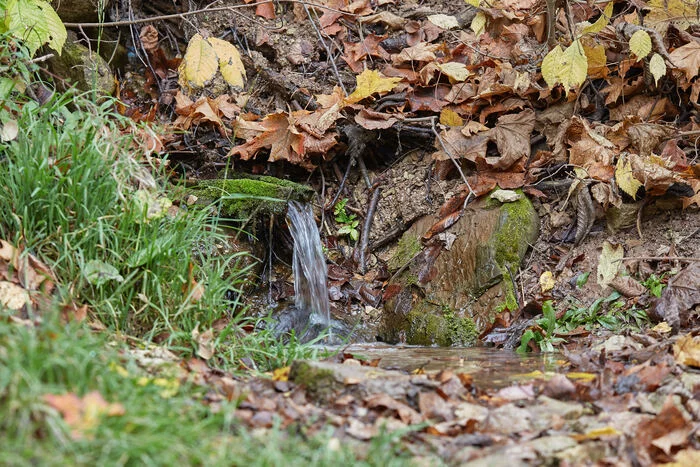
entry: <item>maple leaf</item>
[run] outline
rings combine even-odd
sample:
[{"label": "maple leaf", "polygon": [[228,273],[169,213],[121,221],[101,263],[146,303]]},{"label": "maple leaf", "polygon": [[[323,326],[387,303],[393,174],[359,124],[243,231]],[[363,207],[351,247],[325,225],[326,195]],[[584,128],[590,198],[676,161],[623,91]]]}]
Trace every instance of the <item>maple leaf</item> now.
[{"label": "maple leaf", "polygon": [[304,136],[299,133],[290,120],[290,116],[284,113],[275,113],[267,116],[260,124],[266,128],[264,132],[243,144],[235,147],[229,151],[228,156],[238,155],[243,160],[249,160],[257,154],[260,149],[266,148],[270,149],[269,161],[283,160],[302,165],[306,164],[306,160],[302,157],[304,153]]},{"label": "maple leaf", "polygon": [[345,99],[345,103],[356,103],[376,93],[383,93],[391,91],[402,78],[387,78],[382,76],[378,71],[372,70],[366,70],[356,77],[357,83],[355,91]]}]

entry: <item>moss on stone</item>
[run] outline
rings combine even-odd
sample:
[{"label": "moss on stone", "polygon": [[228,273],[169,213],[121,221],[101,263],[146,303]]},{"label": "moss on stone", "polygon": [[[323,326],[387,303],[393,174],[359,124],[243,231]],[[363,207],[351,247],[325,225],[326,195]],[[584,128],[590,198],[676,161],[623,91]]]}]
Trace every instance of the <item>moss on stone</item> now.
[{"label": "moss on stone", "polygon": [[388,263],[390,270],[397,270],[404,266],[409,261],[421,250],[422,246],[419,238],[412,233],[406,232],[400,239],[394,253]]},{"label": "moss on stone", "polygon": [[[490,245],[495,251],[494,257],[502,273],[505,296],[504,307],[510,310],[516,310],[518,305],[514,287],[512,273],[518,270],[521,261],[529,246],[527,242],[535,240],[539,231],[539,219],[535,210],[528,198],[524,196],[515,202],[503,203],[500,208],[501,214],[498,227]],[[521,189],[516,192],[522,193]]]},{"label": "moss on stone", "polygon": [[297,384],[304,385],[308,391],[320,400],[329,400],[338,388],[339,384],[334,377],[334,373],[331,369],[320,368],[310,362],[301,360],[293,361],[290,371],[289,379]]},{"label": "moss on stone", "polygon": [[474,345],[478,334],[474,321],[468,317],[460,317],[451,309],[445,306],[436,308],[436,306],[424,302],[408,313],[406,323],[406,340],[408,344],[419,345],[457,346],[469,346]]},{"label": "moss on stone", "polygon": [[251,215],[257,213],[272,213],[279,214],[284,212],[288,200],[308,201],[314,193],[311,188],[300,184],[267,176],[262,177],[206,180],[198,182],[196,186],[188,189],[188,192],[207,202],[220,201],[220,216],[230,217]]}]

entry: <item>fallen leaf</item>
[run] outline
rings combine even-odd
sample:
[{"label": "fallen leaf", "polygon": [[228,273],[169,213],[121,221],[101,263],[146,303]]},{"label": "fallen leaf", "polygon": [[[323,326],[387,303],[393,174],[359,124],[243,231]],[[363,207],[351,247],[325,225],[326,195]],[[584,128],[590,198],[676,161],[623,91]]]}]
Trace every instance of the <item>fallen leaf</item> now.
[{"label": "fallen leaf", "polygon": [[103,417],[120,416],[125,413],[124,407],[120,404],[116,403],[107,403],[99,392],[94,391],[87,394],[81,398],[72,393],[68,393],[60,395],[46,394],[43,398],[46,403],[53,408],[59,411],[67,425],[71,428],[71,435],[73,439],[81,439],[85,437],[90,438],[92,432],[98,425]]},{"label": "fallen leaf", "polygon": [[687,334],[677,339],[673,346],[674,357],[676,362],[681,365],[690,366],[700,368],[700,336],[694,336],[690,334]]},{"label": "fallen leaf", "polygon": [[553,275],[551,271],[546,271],[542,273],[539,279],[539,283],[543,294],[547,294],[549,292],[554,288],[555,282]]},{"label": "fallen leaf", "polygon": [[439,27],[446,30],[455,29],[460,27],[456,17],[448,15],[442,14],[435,14],[433,15],[429,15],[427,18],[430,22]]},{"label": "fallen leaf", "polygon": [[357,83],[355,91],[344,100],[348,103],[356,103],[376,93],[383,93],[391,91],[402,78],[388,78],[384,77],[378,72],[374,70],[366,70],[356,77]]},{"label": "fallen leaf", "polygon": [[700,42],[696,41],[690,41],[689,43],[676,49],[670,53],[670,58],[673,63],[674,64],[685,73],[687,79],[691,80],[700,73]]},{"label": "fallen leaf", "polygon": [[604,288],[608,286],[609,284],[617,275],[622,263],[620,260],[624,257],[624,249],[622,245],[613,246],[610,242],[605,241],[602,246],[602,250],[599,258],[597,272],[597,283]]}]

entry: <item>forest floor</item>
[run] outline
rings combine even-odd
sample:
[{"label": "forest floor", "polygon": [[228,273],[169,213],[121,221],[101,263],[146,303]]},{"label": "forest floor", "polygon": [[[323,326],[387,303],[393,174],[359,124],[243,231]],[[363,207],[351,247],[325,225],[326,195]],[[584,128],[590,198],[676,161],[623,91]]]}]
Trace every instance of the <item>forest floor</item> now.
[{"label": "forest floor", "polygon": [[[415,348],[380,346],[324,349],[274,335],[230,311],[254,291],[283,300],[294,290],[285,273],[253,264],[259,278],[236,272],[237,297],[224,303],[223,265],[208,277],[191,256],[171,271],[158,271],[158,264],[177,263],[184,244],[198,249],[220,225],[195,231],[185,214],[190,203],[179,187],[138,202],[148,217],[127,220],[122,198],[106,198],[91,221],[103,228],[102,219],[121,218],[114,238],[101,232],[85,242],[112,258],[62,267],[72,247],[76,240],[62,237],[73,223],[59,224],[57,236],[25,235],[46,225],[3,214],[0,271],[2,297],[35,296],[41,287],[13,274],[22,241],[32,253],[23,273],[50,274],[60,312],[35,314],[23,305],[3,313],[0,323],[0,424],[15,448],[0,453],[0,463],[48,464],[56,462],[245,465],[406,465],[699,465],[700,459],[700,169],[698,147],[700,132],[700,23],[693,2],[652,0],[573,4],[547,21],[547,3],[535,0],[399,2],[330,0],[321,2],[217,3],[210,12],[130,27],[139,44],[131,42],[116,75],[119,116],[150,129],[119,123],[112,132],[90,133],[95,155],[105,154],[98,141],[120,131],[135,137],[140,166],[154,166],[166,154],[169,166],[157,168],[158,182],[221,178],[221,171],[272,176],[310,185],[316,193],[314,205],[339,292],[331,296],[335,314],[347,310],[381,311],[393,275],[387,253],[417,218],[438,215],[432,234],[448,233],[470,202],[500,189],[527,195],[540,218],[540,232],[513,279],[518,306],[501,310],[480,337],[490,348],[417,354]],[[72,103],[51,101],[51,110],[22,121],[26,103],[8,110],[20,123],[20,131],[71,124]],[[285,222],[264,217],[242,224],[268,243],[280,236],[279,256],[285,257]],[[15,213],[39,192],[8,167],[8,203]],[[92,193],[115,188],[135,199],[151,179],[131,167],[127,178],[94,186]],[[135,11],[137,17],[186,12],[173,3],[156,0]],[[66,180],[79,168],[58,158],[45,181]],[[425,237],[420,251],[437,251],[445,246]],[[389,358],[395,350],[413,356],[399,366]],[[405,192],[390,202],[381,193],[398,186]],[[140,241],[122,241],[131,222]],[[515,341],[521,354],[498,348]],[[164,285],[149,283],[150,270]],[[56,212],[73,212],[70,202]],[[87,166],[81,180],[94,177]],[[214,56],[214,69],[202,64]]]}]

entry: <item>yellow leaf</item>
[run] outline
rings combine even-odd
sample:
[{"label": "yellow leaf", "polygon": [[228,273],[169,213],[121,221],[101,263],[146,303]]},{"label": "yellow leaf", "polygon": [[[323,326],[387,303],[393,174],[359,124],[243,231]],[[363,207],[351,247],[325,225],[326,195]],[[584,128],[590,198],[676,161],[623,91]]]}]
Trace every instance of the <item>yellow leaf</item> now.
[{"label": "yellow leaf", "polygon": [[475,16],[472,21],[470,26],[473,31],[477,37],[481,35],[485,30],[486,24],[487,21],[484,13],[480,11]]},{"label": "yellow leaf", "polygon": [[579,87],[585,80],[587,76],[588,66],[588,61],[579,40],[575,40],[563,53],[561,59],[561,67],[559,71],[559,77],[560,81],[564,87],[567,96],[569,89]]},{"label": "yellow leaf", "polygon": [[659,79],[665,75],[667,70],[664,60],[658,53],[654,53],[650,60],[649,65],[649,70],[655,80],[655,84],[659,85],[658,84]]},{"label": "yellow leaf", "polygon": [[620,157],[616,165],[615,176],[616,184],[626,193],[633,198],[635,198],[637,191],[643,185],[633,175],[630,161],[624,157]]},{"label": "yellow leaf", "polygon": [[440,71],[444,74],[448,76],[451,82],[461,82],[467,79],[471,75],[465,64],[460,63],[456,62],[449,62],[444,64],[438,64],[437,66]]},{"label": "yellow leaf", "polygon": [[621,261],[624,256],[624,247],[621,245],[613,246],[610,242],[606,241],[603,244],[601,253],[599,259],[597,271],[597,282],[602,287],[606,287],[617,275],[622,263]]},{"label": "yellow leaf", "polygon": [[603,436],[619,436],[621,433],[611,426],[604,427],[593,429],[584,434],[571,435],[572,438],[578,441],[582,441],[594,439],[597,439]]},{"label": "yellow leaf", "polygon": [[554,288],[555,282],[553,275],[551,271],[546,271],[539,277],[539,283],[543,294],[544,293],[548,293]]},{"label": "yellow leaf", "polygon": [[644,58],[650,53],[652,49],[652,45],[651,38],[647,32],[642,30],[636,30],[630,38],[629,43],[630,50],[640,59]]},{"label": "yellow leaf", "polygon": [[662,334],[666,334],[672,332],[672,328],[671,327],[666,321],[662,321],[651,329],[651,331]]},{"label": "yellow leaf", "polygon": [[465,0],[465,4],[466,3],[472,6],[477,7],[480,5],[480,0]]},{"label": "yellow leaf", "polygon": [[440,123],[446,126],[455,127],[460,127],[464,124],[462,119],[454,110],[447,108],[443,108],[440,114]]},{"label": "yellow leaf", "polygon": [[291,367],[287,366],[286,367],[278,368],[273,371],[273,381],[288,381],[289,376],[290,372],[290,368]]},{"label": "yellow leaf", "polygon": [[560,82],[559,77],[559,73],[562,59],[563,51],[559,45],[558,45],[548,53],[542,61],[541,68],[542,77],[550,88],[554,87],[558,83]]},{"label": "yellow leaf", "polygon": [[570,379],[573,380],[579,380],[589,382],[594,380],[597,376],[597,375],[593,373],[581,372],[570,372],[565,375]]},{"label": "yellow leaf", "polygon": [[608,25],[613,12],[613,0],[606,5],[606,6],[601,16],[592,25],[588,26],[582,30],[582,34],[593,34],[597,33],[601,31]]},{"label": "yellow leaf", "polygon": [[245,69],[241,59],[240,54],[234,45],[226,41],[216,38],[207,39],[214,49],[217,56],[220,70],[223,77],[226,82],[233,86],[244,87]]},{"label": "yellow leaf", "polygon": [[191,85],[201,88],[216,75],[217,70],[220,70],[222,76],[229,85],[242,87],[244,84],[245,70],[238,51],[232,43],[216,38],[210,38],[206,39],[197,33],[189,42],[185,55],[179,69],[181,87],[186,88]]},{"label": "yellow leaf", "polygon": [[598,46],[591,47],[583,46],[588,62],[588,76],[592,78],[605,78],[607,75],[607,59],[604,45],[596,45]]},{"label": "yellow leaf", "polygon": [[391,91],[401,79],[396,77],[392,78],[383,77],[378,71],[372,70],[366,70],[356,77],[357,81],[357,85],[355,91],[344,100],[348,103],[356,103],[370,96],[375,93],[381,93]]},{"label": "yellow leaf", "polygon": [[687,334],[679,338],[673,347],[675,361],[679,364],[689,366],[700,367],[700,337],[694,337],[690,334]]},{"label": "yellow leaf", "polygon": [[206,82],[214,77],[219,65],[218,58],[212,45],[199,34],[195,34],[188,44],[187,49],[179,70],[181,83],[181,87],[187,87],[189,82],[198,87],[203,87]]},{"label": "yellow leaf", "polygon": [[647,5],[648,13],[644,19],[645,24],[664,34],[670,23],[674,24],[679,30],[687,30],[691,24],[700,24],[700,19],[697,15],[697,0],[650,0]]}]

